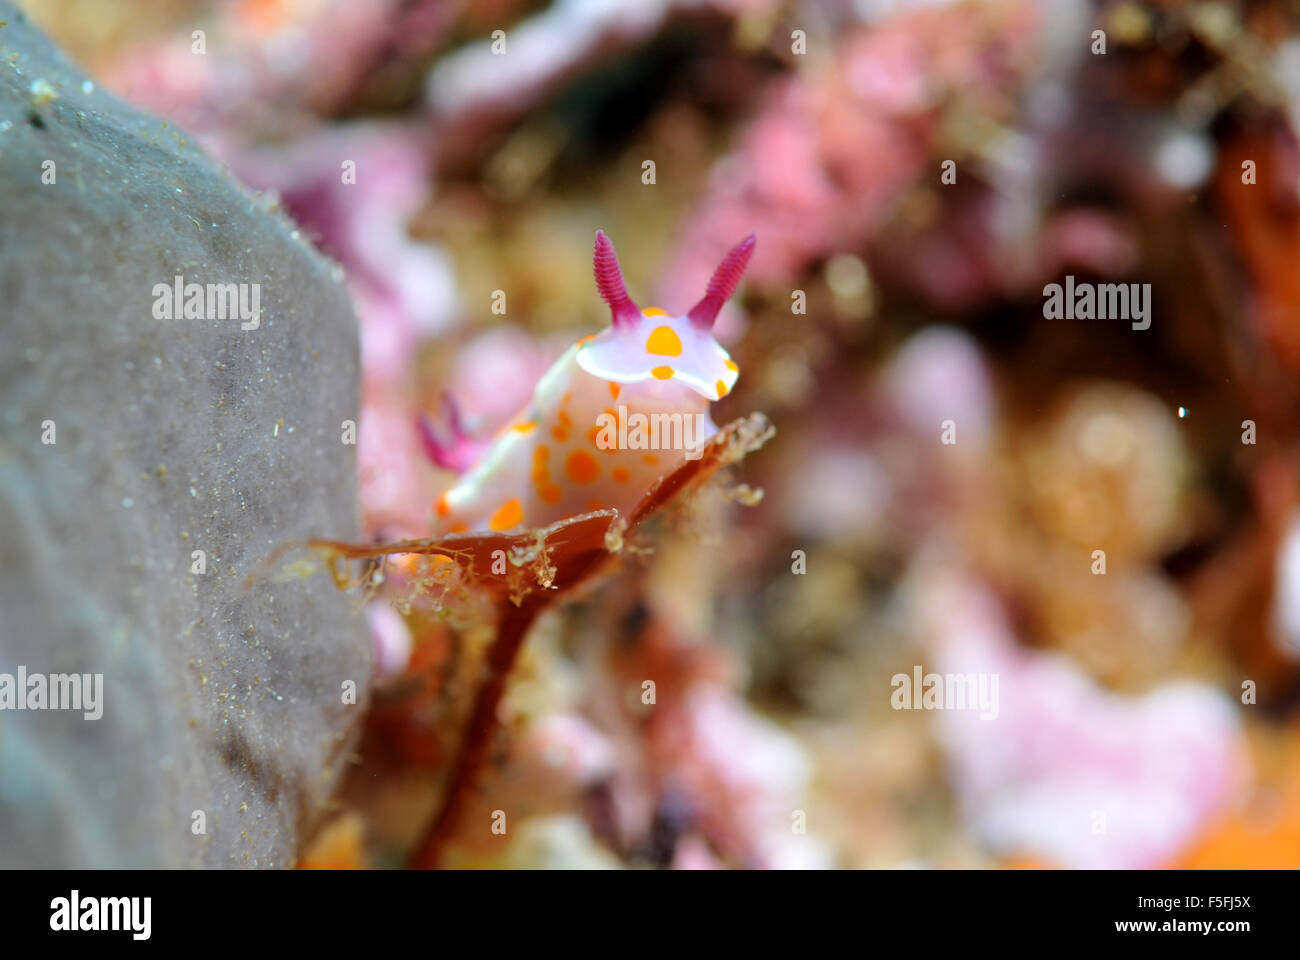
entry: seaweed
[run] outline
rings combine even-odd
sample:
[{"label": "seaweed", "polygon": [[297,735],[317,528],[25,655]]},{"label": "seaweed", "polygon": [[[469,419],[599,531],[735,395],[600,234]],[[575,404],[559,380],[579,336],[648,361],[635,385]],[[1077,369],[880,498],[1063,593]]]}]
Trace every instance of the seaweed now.
[{"label": "seaweed", "polygon": [[[568,518],[544,528],[516,533],[472,532],[375,544],[362,544],[324,538],[286,544],[276,549],[249,583],[271,571],[288,552],[304,549],[316,554],[329,570],[338,589],[362,588],[372,598],[376,572],[389,557],[404,555],[439,558],[432,577],[449,583],[446,571],[456,570],[469,590],[488,598],[496,613],[495,635],[489,646],[480,683],[451,768],[450,779],[438,809],[408,861],[413,868],[436,868],[475,786],[498,725],[497,712],[517,657],[535,620],[560,599],[595,580],[624,552],[636,549],[631,538],[661,508],[691,496],[723,470],[763,445],[776,432],[765,415],[755,412],[718,430],[698,459],[688,460],[653,486],[626,518],[614,510],[595,511]],[[350,561],[365,563],[359,576],[349,576]],[[418,577],[416,589],[426,589],[430,577]]]}]

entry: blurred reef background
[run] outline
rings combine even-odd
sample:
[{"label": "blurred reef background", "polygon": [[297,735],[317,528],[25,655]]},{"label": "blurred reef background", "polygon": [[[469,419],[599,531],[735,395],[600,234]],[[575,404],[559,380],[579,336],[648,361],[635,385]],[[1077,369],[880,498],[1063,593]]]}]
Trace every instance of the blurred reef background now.
[{"label": "blurred reef background", "polygon": [[[420,537],[450,476],[428,462],[412,424],[454,396],[472,432],[489,435],[526,402],[537,378],[574,339],[608,322],[591,280],[591,235],[601,227],[615,240],[633,298],[678,313],[694,302],[723,251],[753,229],[760,238],[752,266],[717,328],[743,375],[712,415],[719,424],[761,410],[778,431],[734,476],[762,499],[718,485],[662,524],[646,548],[534,628],[502,707],[503,731],[450,863],[476,867],[1300,867],[1300,5],[1294,2],[783,0],[134,0],[26,0],[20,6],[104,88],[183,131],[251,189],[264,193],[341,269],[362,330],[358,472],[363,539]],[[378,867],[403,863],[436,803],[478,673],[484,626],[406,591],[396,575],[367,606],[376,676],[343,786],[300,843],[300,865]],[[999,675],[999,715],[892,708],[892,676],[932,671]],[[1151,324],[1044,317],[1045,285],[1078,282],[1151,284]],[[496,809],[510,811],[505,837],[488,829]]]}]

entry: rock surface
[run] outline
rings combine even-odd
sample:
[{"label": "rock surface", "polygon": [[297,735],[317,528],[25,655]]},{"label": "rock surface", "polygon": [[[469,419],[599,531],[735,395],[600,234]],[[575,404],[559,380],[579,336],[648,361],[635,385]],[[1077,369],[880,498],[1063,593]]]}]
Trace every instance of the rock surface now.
[{"label": "rock surface", "polygon": [[[342,421],[358,419],[358,333],[340,275],[268,201],[245,192],[175,129],[124,106],[73,68],[10,2],[0,2],[0,163],[0,673],[103,673],[102,718],[88,721],[80,711],[0,711],[0,867],[288,866],[333,786],[362,707],[343,704],[342,685],[351,679],[364,699],[371,665],[366,623],[325,576],[244,588],[244,579],[278,543],[312,534],[356,538],[354,447],[343,442]],[[154,288],[180,275],[189,283],[260,284],[260,326],[244,330],[240,319],[156,319]],[[203,551],[207,572],[193,573],[194,551]],[[207,834],[194,834],[195,811],[203,811]]]}]

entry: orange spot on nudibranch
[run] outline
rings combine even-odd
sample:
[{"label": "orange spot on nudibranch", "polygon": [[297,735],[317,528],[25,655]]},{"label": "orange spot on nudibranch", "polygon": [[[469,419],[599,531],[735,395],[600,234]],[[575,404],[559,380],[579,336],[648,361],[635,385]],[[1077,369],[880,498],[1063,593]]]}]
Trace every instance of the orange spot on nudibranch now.
[{"label": "orange spot on nudibranch", "polygon": [[459,533],[466,532],[468,528],[463,522],[451,525],[448,529],[448,533]]},{"label": "orange spot on nudibranch", "polygon": [[657,326],[646,339],[646,353],[667,356],[680,356],[682,352],[682,343],[675,331],[670,326]]},{"label": "orange spot on nudibranch", "polygon": [[524,421],[513,426],[513,430],[522,434],[527,433],[536,428],[536,423],[533,421]]},{"label": "orange spot on nudibranch", "polygon": [[557,422],[551,432],[556,441],[563,443],[568,439],[570,429],[572,422],[567,412],[562,409],[557,414]]},{"label": "orange spot on nudibranch", "polygon": [[728,391],[727,386],[723,380],[716,381],[716,386],[719,398],[720,398],[726,395]]},{"label": "orange spot on nudibranch", "polygon": [[414,554],[402,554],[397,557],[389,559],[389,563],[407,575],[414,576],[418,574],[419,570],[419,556]]},{"label": "orange spot on nudibranch", "polygon": [[538,492],[538,496],[546,503],[554,504],[562,498],[562,490],[551,481],[547,461],[549,454],[549,447],[539,444],[534,450],[532,472],[532,481]]},{"label": "orange spot on nudibranch", "polygon": [[576,484],[586,484],[595,480],[599,474],[599,466],[592,455],[583,450],[575,450],[569,454],[565,464],[565,472],[569,479]]},{"label": "orange spot on nudibranch", "polygon": [[625,483],[630,477],[630,471],[624,467],[615,467],[611,472],[611,476],[614,481],[618,483]]},{"label": "orange spot on nudibranch", "polygon": [[735,362],[728,358],[724,362],[725,366],[732,372],[738,372],[738,367]]},{"label": "orange spot on nudibranch", "polygon": [[582,337],[576,342],[575,346],[581,346],[586,343],[595,338],[598,335],[594,333]]},{"label": "orange spot on nudibranch", "polygon": [[621,388],[619,384],[611,381],[609,384],[609,388],[612,399],[616,401],[618,398],[621,391]]},{"label": "orange spot on nudibranch", "polygon": [[654,368],[650,371],[653,377],[657,379],[664,380],[672,378],[675,372],[671,366],[659,366]]},{"label": "orange spot on nudibranch", "polygon": [[643,462],[649,465],[654,465],[658,464],[659,460],[658,456],[653,454],[647,454],[643,455]]},{"label": "orange spot on nudibranch", "polygon": [[445,490],[437,499],[435,508],[436,514],[440,517],[444,517],[448,515],[450,511],[450,507],[447,498],[447,493]]},{"label": "orange spot on nudibranch", "polygon": [[489,522],[490,529],[498,532],[510,529],[521,524],[524,518],[522,507],[518,498],[512,498],[501,505],[491,518]]},{"label": "orange spot on nudibranch", "polygon": [[650,307],[642,310],[642,314],[647,317],[656,316],[667,316],[668,314],[665,310],[655,307]]}]

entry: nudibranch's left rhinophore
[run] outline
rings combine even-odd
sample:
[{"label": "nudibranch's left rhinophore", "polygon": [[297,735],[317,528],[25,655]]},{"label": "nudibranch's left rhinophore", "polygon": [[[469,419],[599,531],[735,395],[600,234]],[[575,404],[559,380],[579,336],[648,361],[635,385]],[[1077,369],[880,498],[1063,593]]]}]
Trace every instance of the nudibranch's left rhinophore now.
[{"label": "nudibranch's left rhinophore", "polygon": [[613,246],[602,231],[596,232],[593,267],[597,288],[611,310],[611,326],[574,343],[538,381],[531,402],[480,452],[466,438],[451,404],[449,414],[454,439],[443,442],[421,423],[426,448],[439,465],[464,471],[457,483],[438,498],[434,508],[436,533],[543,527],[570,516],[613,507],[626,515],[656,482],[698,451],[716,431],[708,407],[733,389],[739,369],[711,332],[718,312],[736,288],[757,242],[753,233],[734,247],[716,269],[701,300],[684,315],[672,316],[657,308],[640,309],[628,296]]}]

